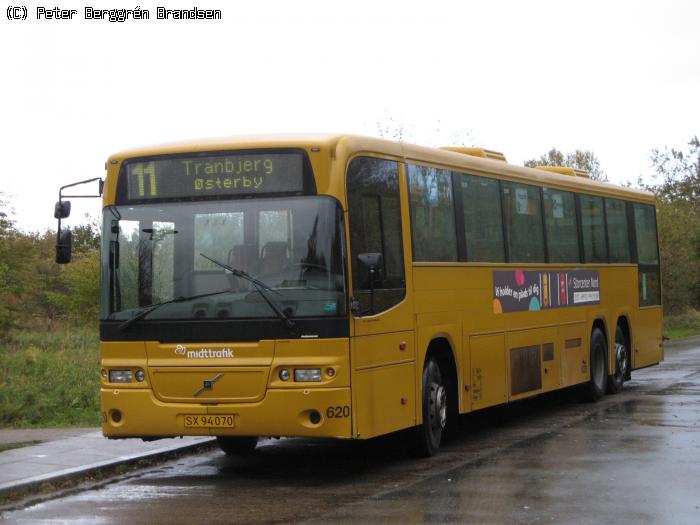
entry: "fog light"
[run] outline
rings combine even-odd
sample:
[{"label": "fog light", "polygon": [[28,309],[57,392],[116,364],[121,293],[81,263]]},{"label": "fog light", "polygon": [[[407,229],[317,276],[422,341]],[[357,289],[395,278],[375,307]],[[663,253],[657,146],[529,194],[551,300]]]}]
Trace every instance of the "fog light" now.
[{"label": "fog light", "polygon": [[327,368],[326,372],[329,377],[334,377],[336,373],[335,369],[331,367]]},{"label": "fog light", "polygon": [[118,423],[121,421],[122,417],[122,413],[118,410],[114,410],[112,411],[111,412],[111,417],[113,422]]},{"label": "fog light", "polygon": [[135,374],[135,377],[138,382],[143,382],[145,378],[145,374],[143,370],[137,370]]},{"label": "fog light", "polygon": [[290,374],[289,370],[285,369],[281,369],[279,373],[279,378],[283,381],[288,381],[290,378]]},{"label": "fog light", "polygon": [[127,383],[132,381],[132,370],[109,370],[109,381],[112,383]]},{"label": "fog light", "polygon": [[294,369],[294,380],[298,382],[321,382],[321,368],[314,368],[312,369]]},{"label": "fog light", "polygon": [[312,424],[318,424],[321,420],[321,416],[319,412],[314,410],[309,413],[309,419]]},{"label": "fog light", "polygon": [[102,378],[107,379],[108,374],[106,369],[102,369],[101,372],[101,374]]}]

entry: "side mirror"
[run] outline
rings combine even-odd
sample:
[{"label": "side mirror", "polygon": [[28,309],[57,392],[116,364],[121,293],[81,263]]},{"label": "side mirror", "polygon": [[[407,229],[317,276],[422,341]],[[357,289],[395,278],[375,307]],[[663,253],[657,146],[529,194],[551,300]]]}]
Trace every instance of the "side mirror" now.
[{"label": "side mirror", "polygon": [[71,201],[60,201],[55,203],[54,217],[57,219],[63,219],[69,217],[71,210]]},{"label": "side mirror", "polygon": [[357,260],[359,267],[357,288],[362,289],[374,289],[375,286],[381,285],[384,279],[383,271],[384,265],[382,253],[365,253],[357,255]]},{"label": "side mirror", "polygon": [[66,264],[71,261],[72,243],[72,231],[69,229],[59,231],[56,247],[56,263],[61,264]]}]

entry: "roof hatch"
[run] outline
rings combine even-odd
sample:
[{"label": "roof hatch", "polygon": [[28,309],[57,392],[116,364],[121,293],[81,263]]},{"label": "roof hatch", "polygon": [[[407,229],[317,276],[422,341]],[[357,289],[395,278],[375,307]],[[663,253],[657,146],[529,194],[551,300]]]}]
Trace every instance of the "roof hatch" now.
[{"label": "roof hatch", "polygon": [[590,178],[588,172],[570,167],[562,166],[550,166],[538,165],[534,168],[542,170],[556,173],[570,176],[579,177]]},{"label": "roof hatch", "polygon": [[457,147],[448,146],[439,148],[440,149],[473,156],[483,158],[485,158],[507,162],[505,157],[503,153],[491,150],[481,148],[471,147]]}]

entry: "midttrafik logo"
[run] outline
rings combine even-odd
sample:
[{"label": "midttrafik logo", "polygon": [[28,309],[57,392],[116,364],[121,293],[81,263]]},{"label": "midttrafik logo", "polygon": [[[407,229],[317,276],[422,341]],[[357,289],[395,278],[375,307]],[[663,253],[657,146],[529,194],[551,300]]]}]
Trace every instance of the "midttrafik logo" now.
[{"label": "midttrafik logo", "polygon": [[179,344],[174,349],[175,354],[185,356],[189,359],[205,359],[228,358],[234,358],[234,353],[229,347],[216,350],[209,348],[202,348],[195,350],[188,350],[186,346]]}]

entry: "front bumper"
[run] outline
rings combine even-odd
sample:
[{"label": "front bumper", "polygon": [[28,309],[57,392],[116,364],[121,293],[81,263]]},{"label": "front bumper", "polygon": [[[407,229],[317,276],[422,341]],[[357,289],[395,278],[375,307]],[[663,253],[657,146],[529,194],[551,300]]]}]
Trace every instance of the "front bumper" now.
[{"label": "front bumper", "polygon": [[[150,389],[125,389],[101,388],[102,428],[104,436],[112,438],[141,437],[208,436],[294,436],[352,438],[351,403],[350,388],[268,389],[263,400],[254,403],[220,404],[166,403],[157,399]],[[184,415],[233,415],[235,420],[235,428],[185,428],[184,419]],[[313,423],[310,414],[315,411],[320,415],[320,421]],[[113,419],[116,410],[122,415],[118,422]]]}]

